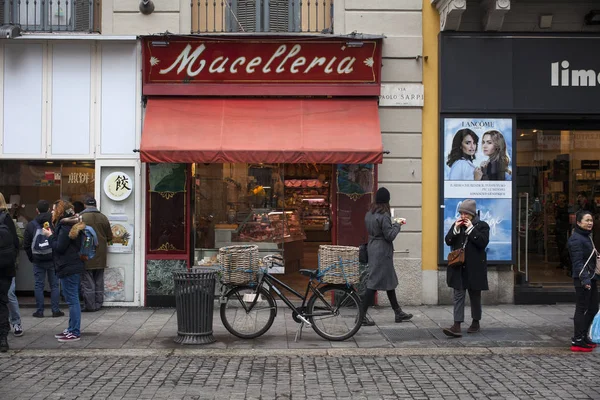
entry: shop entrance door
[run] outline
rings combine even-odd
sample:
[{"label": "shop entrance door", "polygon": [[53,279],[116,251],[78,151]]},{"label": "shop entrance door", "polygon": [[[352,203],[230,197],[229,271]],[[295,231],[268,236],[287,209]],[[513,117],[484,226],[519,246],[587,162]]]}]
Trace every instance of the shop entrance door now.
[{"label": "shop entrance door", "polygon": [[[578,130],[562,130],[518,129],[517,148],[517,174],[518,212],[517,219],[519,230],[518,234],[517,285],[542,289],[542,293],[553,291],[572,292],[571,266],[568,251],[567,242],[575,222],[575,213],[582,208],[591,209],[597,222],[600,208],[600,131]],[[600,228],[600,224],[596,224],[594,231]]]}]

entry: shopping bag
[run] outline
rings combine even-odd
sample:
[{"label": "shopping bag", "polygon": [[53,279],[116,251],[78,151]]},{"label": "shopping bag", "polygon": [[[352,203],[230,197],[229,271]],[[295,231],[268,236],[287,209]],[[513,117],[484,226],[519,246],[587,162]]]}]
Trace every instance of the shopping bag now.
[{"label": "shopping bag", "polygon": [[594,318],[594,319],[590,328],[590,330],[589,335],[592,342],[596,343],[600,343],[600,311],[599,311]]}]

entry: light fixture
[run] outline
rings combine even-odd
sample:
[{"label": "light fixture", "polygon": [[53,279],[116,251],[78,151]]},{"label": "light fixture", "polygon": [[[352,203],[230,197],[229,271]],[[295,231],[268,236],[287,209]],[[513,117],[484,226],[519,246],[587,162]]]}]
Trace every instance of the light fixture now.
[{"label": "light fixture", "polygon": [[587,14],[585,15],[584,20],[586,25],[600,25],[600,10],[592,10]]},{"label": "light fixture", "polygon": [[551,28],[552,24],[553,16],[552,14],[547,14],[543,15],[540,15],[539,20],[539,28],[543,29],[547,29]]},{"label": "light fixture", "polygon": [[152,0],[142,0],[140,3],[139,8],[140,12],[145,15],[151,15],[155,8],[155,6]]},{"label": "light fixture", "polygon": [[169,46],[169,42],[167,41],[151,41],[150,43],[152,47],[167,47]]}]

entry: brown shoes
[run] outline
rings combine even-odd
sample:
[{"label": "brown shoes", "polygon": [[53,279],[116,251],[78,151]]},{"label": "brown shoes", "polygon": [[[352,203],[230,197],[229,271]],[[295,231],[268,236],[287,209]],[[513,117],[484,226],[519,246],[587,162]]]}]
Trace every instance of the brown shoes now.
[{"label": "brown shoes", "polygon": [[461,322],[455,322],[453,326],[452,327],[443,329],[444,334],[450,337],[462,337],[461,329],[460,326]]},{"label": "brown shoes", "polygon": [[473,320],[473,321],[470,327],[468,328],[467,333],[476,333],[480,331],[480,325],[478,320]]}]

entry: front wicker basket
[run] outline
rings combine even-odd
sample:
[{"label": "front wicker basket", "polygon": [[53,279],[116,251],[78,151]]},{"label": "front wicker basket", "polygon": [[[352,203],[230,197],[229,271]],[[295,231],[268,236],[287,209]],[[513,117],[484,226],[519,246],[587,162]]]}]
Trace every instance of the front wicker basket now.
[{"label": "front wicker basket", "polygon": [[254,245],[234,245],[220,248],[218,257],[222,267],[221,276],[221,281],[226,284],[245,285],[257,281],[257,276],[260,260],[258,246]]},{"label": "front wicker basket", "polygon": [[359,251],[358,247],[330,245],[321,245],[319,248],[319,272],[321,276],[321,281],[325,283],[338,284],[353,284],[358,283],[360,279],[359,266]]}]

